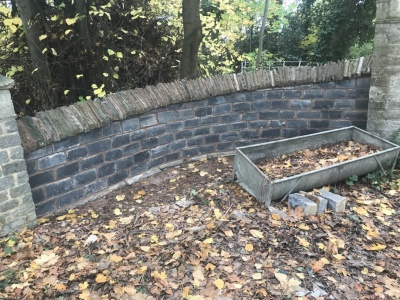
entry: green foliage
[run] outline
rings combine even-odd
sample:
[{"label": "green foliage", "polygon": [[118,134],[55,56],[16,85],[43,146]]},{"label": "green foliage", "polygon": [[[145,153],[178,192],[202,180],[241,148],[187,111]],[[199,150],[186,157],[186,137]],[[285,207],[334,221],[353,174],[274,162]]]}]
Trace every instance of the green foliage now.
[{"label": "green foliage", "polygon": [[355,59],[364,56],[372,55],[373,51],[373,42],[368,42],[361,45],[360,44],[356,44],[350,47],[349,52],[349,53],[347,56],[348,59]]},{"label": "green foliage", "polygon": [[345,182],[348,186],[353,186],[357,181],[358,183],[358,176],[356,175],[351,175]]}]

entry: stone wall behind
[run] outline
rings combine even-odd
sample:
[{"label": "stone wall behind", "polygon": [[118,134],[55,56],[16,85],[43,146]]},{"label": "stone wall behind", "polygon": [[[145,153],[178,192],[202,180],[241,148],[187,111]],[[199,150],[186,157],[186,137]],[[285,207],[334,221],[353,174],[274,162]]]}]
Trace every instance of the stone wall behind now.
[{"label": "stone wall behind", "polygon": [[212,97],[197,101],[174,104],[126,119],[116,121],[103,127],[63,139],[27,154],[25,158],[27,165],[32,194],[38,216],[50,213],[89,197],[96,197],[108,190],[126,184],[126,180],[149,170],[174,161],[204,154],[217,153],[233,150],[235,147],[318,132],[353,125],[365,130],[367,118],[370,78],[355,79],[252,91]]}]

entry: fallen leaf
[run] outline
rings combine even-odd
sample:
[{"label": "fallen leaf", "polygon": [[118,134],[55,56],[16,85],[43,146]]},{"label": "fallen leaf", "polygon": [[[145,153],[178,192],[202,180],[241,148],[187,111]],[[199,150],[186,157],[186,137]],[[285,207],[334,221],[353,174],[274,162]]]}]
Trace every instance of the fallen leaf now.
[{"label": "fallen leaf", "polygon": [[123,195],[117,195],[116,198],[117,201],[123,201],[125,199],[125,195],[121,194]]},{"label": "fallen leaf", "polygon": [[98,283],[103,283],[108,281],[108,280],[107,276],[106,276],[102,274],[98,274],[96,277],[95,281]]},{"label": "fallen leaf", "polygon": [[306,239],[299,237],[295,237],[299,240],[299,244],[307,248],[311,245],[310,244]]},{"label": "fallen leaf", "polygon": [[257,280],[261,280],[262,278],[262,274],[260,273],[253,273],[252,276],[253,279]]},{"label": "fallen leaf", "polygon": [[253,245],[251,244],[246,244],[245,247],[246,250],[250,252],[253,251]]},{"label": "fallen leaf", "polygon": [[263,233],[261,231],[257,230],[250,230],[250,234],[254,237],[259,238],[263,238]]},{"label": "fallen leaf", "polygon": [[386,245],[381,244],[377,243],[371,246],[364,246],[364,250],[365,249],[369,251],[375,251],[384,250],[386,247]]},{"label": "fallen leaf", "polygon": [[122,213],[119,208],[117,208],[113,210],[114,214],[117,215],[117,216],[122,214]]},{"label": "fallen leaf", "polygon": [[224,285],[224,281],[221,279],[217,279],[213,282],[215,286],[219,289],[223,289]]},{"label": "fallen leaf", "polygon": [[117,263],[121,261],[122,261],[123,257],[116,255],[110,255],[110,260]]}]

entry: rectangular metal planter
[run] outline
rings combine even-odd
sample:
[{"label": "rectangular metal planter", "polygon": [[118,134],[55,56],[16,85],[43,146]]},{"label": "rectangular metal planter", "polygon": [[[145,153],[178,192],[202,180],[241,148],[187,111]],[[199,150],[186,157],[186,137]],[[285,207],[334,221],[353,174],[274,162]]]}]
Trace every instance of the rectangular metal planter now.
[{"label": "rectangular metal planter", "polygon": [[[383,169],[392,171],[396,162],[400,150],[400,146],[353,126],[334,130],[271,142],[236,148],[234,167],[234,178],[242,187],[259,201],[269,206],[271,201],[281,199],[289,194],[302,190],[306,191],[326,185],[345,180],[352,175],[364,175],[379,169]],[[333,144],[349,140],[383,149],[382,151],[355,159],[336,164],[316,170],[273,181],[256,166],[253,162],[259,159],[268,159],[279,156],[283,154],[289,154],[301,149],[315,149],[325,145]]]}]

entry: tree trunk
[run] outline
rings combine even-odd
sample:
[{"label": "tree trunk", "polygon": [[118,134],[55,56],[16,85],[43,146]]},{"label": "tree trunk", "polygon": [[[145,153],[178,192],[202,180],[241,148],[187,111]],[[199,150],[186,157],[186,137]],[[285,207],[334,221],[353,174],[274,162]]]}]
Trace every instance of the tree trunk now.
[{"label": "tree trunk", "polygon": [[181,79],[186,79],[184,78],[193,79],[197,77],[196,71],[197,69],[198,52],[202,38],[202,28],[200,18],[200,0],[182,0],[182,10],[184,35],[183,46],[183,50],[180,68],[180,75]]},{"label": "tree trunk", "polygon": [[262,56],[263,48],[264,36],[264,32],[266,27],[267,15],[268,17],[269,0],[266,0],[265,3],[264,12],[261,29],[260,28],[259,41],[259,45],[257,58],[256,62],[256,66],[257,70],[259,68]]},{"label": "tree trunk", "polygon": [[368,118],[367,123],[367,130],[389,140],[400,143],[400,71],[400,50],[399,35],[400,13],[400,7],[397,0],[382,0],[377,1],[376,24],[374,43],[374,50],[373,54],[374,58],[372,67],[371,84],[369,96]]},{"label": "tree trunk", "polygon": [[85,0],[79,0],[77,1],[76,2],[76,10],[79,16],[78,24],[78,28],[80,36],[83,41],[83,45],[85,50],[89,50],[90,48],[90,40],[89,25],[88,20],[87,1]]},{"label": "tree trunk", "polygon": [[37,85],[36,91],[42,94],[37,98],[42,99],[42,103],[40,106],[44,109],[48,109],[52,108],[54,101],[50,87],[51,75],[47,57],[43,52],[43,47],[38,37],[42,34],[40,21],[41,13],[39,1],[25,0],[16,0],[18,11],[23,23],[24,28],[31,59],[34,71],[32,75]]}]

